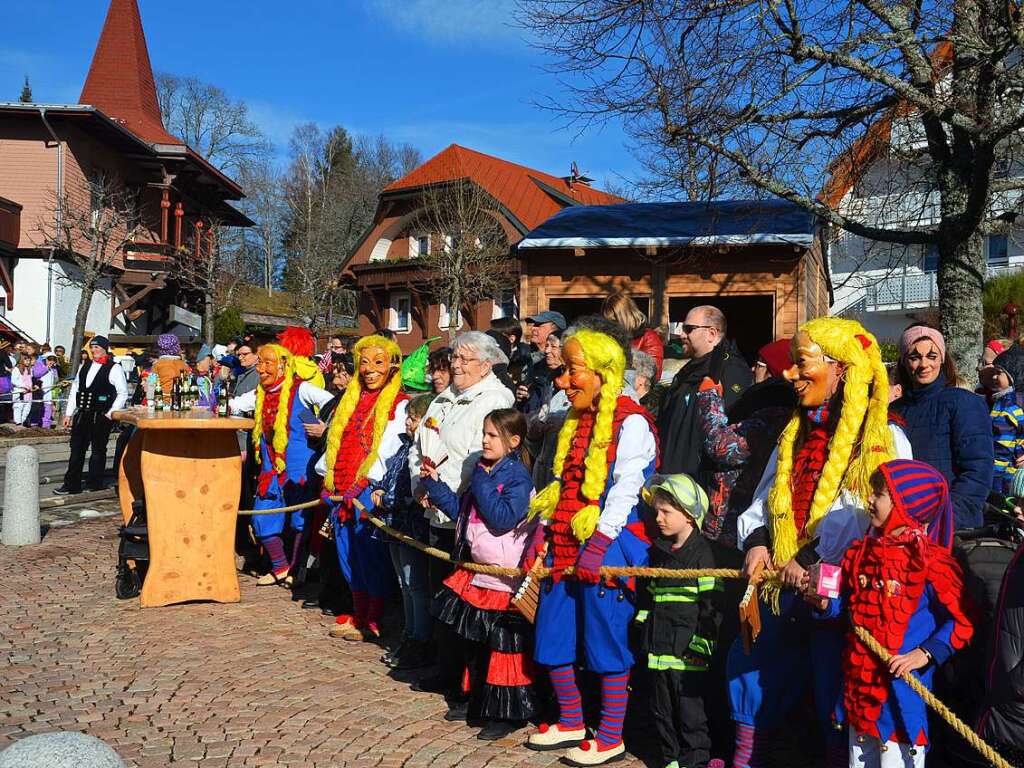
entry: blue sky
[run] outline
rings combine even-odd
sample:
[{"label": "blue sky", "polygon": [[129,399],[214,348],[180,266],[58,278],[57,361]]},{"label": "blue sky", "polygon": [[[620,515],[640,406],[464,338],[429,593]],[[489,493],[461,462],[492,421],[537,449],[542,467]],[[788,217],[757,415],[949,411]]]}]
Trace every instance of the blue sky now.
[{"label": "blue sky", "polygon": [[[154,70],[200,77],[247,101],[259,125],[282,150],[294,125],[312,120],[327,127],[338,123],[357,133],[377,134],[414,145],[426,158],[454,142],[558,175],[566,174],[573,160],[598,182],[632,180],[640,171],[619,125],[608,124],[581,134],[561,118],[534,105],[536,101],[560,95],[557,80],[541,69],[545,62],[512,23],[513,0],[262,0],[139,0]],[[25,74],[29,75],[37,102],[76,103],[107,10],[108,0],[34,0],[28,3],[5,3],[0,59],[0,100],[16,100]]]}]

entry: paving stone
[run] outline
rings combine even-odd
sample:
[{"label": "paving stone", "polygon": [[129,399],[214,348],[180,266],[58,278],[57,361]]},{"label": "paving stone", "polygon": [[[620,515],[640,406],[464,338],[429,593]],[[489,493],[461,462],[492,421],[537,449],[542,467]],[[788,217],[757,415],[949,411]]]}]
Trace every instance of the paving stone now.
[{"label": "paving stone", "polygon": [[[47,510],[49,530],[40,544],[27,549],[0,548],[0,565],[5,587],[0,596],[0,749],[31,734],[71,728],[104,739],[129,766],[319,766],[363,768],[520,768],[555,765],[560,754],[533,753],[522,746],[525,729],[496,744],[479,743],[469,725],[442,721],[446,706],[441,697],[412,692],[408,684],[391,678],[379,661],[379,646],[331,640],[327,634],[331,622],[314,611],[301,611],[283,589],[256,588],[251,578],[241,576],[242,601],[237,604],[194,604],[142,610],[136,600],[116,601],[113,591],[119,515],[81,520],[76,510]],[[116,514],[116,503],[90,502],[89,508]],[[619,766],[634,768],[642,764],[632,756]]]}]

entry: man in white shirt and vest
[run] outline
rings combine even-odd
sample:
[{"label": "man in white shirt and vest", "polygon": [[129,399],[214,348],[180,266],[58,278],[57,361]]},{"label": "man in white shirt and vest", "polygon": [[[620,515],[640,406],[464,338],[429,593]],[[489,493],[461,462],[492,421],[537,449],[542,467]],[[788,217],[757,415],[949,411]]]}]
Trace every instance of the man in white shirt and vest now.
[{"label": "man in white shirt and vest", "polygon": [[67,471],[62,485],[53,492],[59,495],[82,493],[82,475],[86,450],[91,447],[88,475],[88,490],[103,490],[108,438],[113,426],[112,413],[124,407],[128,399],[128,388],[124,371],[109,354],[110,341],[102,336],[96,336],[88,343],[92,361],[83,363],[73,380],[68,397],[67,411],[63,422],[65,427],[71,426],[70,457]]}]

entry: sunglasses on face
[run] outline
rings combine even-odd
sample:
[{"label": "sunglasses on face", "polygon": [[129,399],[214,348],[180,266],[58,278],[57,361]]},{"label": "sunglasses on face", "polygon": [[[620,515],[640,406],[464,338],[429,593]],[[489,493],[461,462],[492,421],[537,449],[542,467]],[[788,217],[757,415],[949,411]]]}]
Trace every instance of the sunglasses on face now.
[{"label": "sunglasses on face", "polygon": [[699,325],[683,324],[682,329],[685,334],[688,335],[692,334],[694,330],[703,328],[704,329],[708,329],[714,327],[709,325]]}]

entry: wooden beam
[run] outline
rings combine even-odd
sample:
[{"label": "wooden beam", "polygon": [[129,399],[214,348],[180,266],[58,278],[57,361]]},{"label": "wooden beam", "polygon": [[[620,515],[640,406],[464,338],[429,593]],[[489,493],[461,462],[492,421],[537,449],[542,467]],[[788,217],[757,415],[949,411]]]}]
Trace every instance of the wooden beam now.
[{"label": "wooden beam", "polygon": [[153,283],[139,291],[132,296],[126,301],[112,309],[111,316],[112,319],[129,309],[150,293],[163,286]]},{"label": "wooden beam", "polygon": [[14,285],[11,272],[8,267],[6,258],[0,258],[0,281],[5,289],[6,297],[6,309],[9,311],[14,309]]}]

